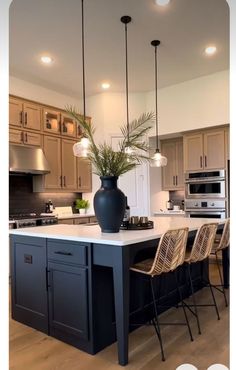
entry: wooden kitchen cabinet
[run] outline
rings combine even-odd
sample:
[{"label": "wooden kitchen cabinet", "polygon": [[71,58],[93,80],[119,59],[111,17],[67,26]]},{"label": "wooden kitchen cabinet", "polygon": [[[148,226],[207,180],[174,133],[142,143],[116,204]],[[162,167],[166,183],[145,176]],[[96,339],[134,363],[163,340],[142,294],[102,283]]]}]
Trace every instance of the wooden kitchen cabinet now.
[{"label": "wooden kitchen cabinet", "polygon": [[9,131],[9,139],[10,143],[26,145],[32,146],[36,146],[40,147],[41,145],[41,136],[40,134],[29,131],[24,131],[10,128]]},{"label": "wooden kitchen cabinet", "polygon": [[76,165],[76,158],[73,153],[73,146],[75,142],[70,140],[65,139],[61,139],[61,143],[62,163],[62,185],[63,189],[70,190],[76,190],[77,186]]},{"label": "wooden kitchen cabinet", "polygon": [[61,116],[61,133],[63,136],[76,137],[76,124],[75,120],[68,115],[64,113],[62,113]]},{"label": "wooden kitchen cabinet", "polygon": [[46,175],[45,176],[45,188],[50,190],[55,189],[61,189],[62,185],[62,177],[61,156],[61,139],[53,136],[46,136],[45,134],[44,139],[44,143],[43,147],[45,156],[48,161],[50,169],[50,173]]},{"label": "wooden kitchen cabinet", "polygon": [[49,132],[53,134],[58,134],[58,136],[61,132],[61,120],[60,113],[59,111],[48,108],[43,108],[43,130],[49,133]]},{"label": "wooden kitchen cabinet", "polygon": [[225,136],[224,129],[216,129],[194,134],[190,134],[184,135],[184,171],[193,171],[212,170],[216,169],[225,168]]},{"label": "wooden kitchen cabinet", "polygon": [[167,157],[167,166],[162,168],[162,190],[180,190],[184,188],[184,183],[183,160],[183,143],[182,139],[172,139],[166,140],[161,142],[161,151],[163,155]]},{"label": "wooden kitchen cabinet", "polygon": [[9,122],[10,126],[16,126],[39,131],[41,130],[41,108],[39,105],[29,102],[23,101],[17,98],[10,97],[9,100]]},{"label": "wooden kitchen cabinet", "polygon": [[92,190],[92,168],[91,163],[89,160],[82,158],[77,158],[77,188],[79,192],[91,192]]},{"label": "wooden kitchen cabinet", "polygon": [[65,139],[61,139],[55,136],[50,136],[44,135],[44,153],[49,163],[50,168],[51,172],[45,176],[45,189],[49,189],[74,191],[77,187],[76,174],[76,158],[73,154],[73,147],[74,141],[69,140]]}]

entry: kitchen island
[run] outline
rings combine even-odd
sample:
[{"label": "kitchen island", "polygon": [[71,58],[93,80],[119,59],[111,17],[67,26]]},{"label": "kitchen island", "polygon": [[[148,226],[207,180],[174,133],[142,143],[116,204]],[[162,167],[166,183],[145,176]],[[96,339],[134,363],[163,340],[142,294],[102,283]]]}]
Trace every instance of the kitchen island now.
[{"label": "kitchen island", "polygon": [[[131,274],[129,270],[130,265],[149,256],[154,254],[161,235],[169,229],[184,227],[189,227],[189,235],[193,237],[198,228],[204,223],[212,223],[213,219],[177,218],[173,217],[165,218],[153,217],[154,228],[149,230],[129,231],[121,231],[115,234],[102,234],[98,225],[56,225],[10,230],[11,248],[12,282],[12,314],[13,318],[77,347],[89,353],[94,354],[117,340],[118,346],[118,363],[125,366],[128,362],[128,336],[130,328],[129,324],[143,317],[142,312],[145,305],[148,315],[150,310],[149,294],[145,296],[146,288],[145,282],[141,281]],[[173,277],[169,276],[166,282],[167,288],[162,294],[163,302],[176,303],[177,294],[173,286]],[[194,278],[198,281],[204,275],[208,274],[208,263],[204,262],[194,266]],[[184,271],[180,269],[179,272],[185,297],[188,294]],[[221,219],[213,221],[221,223]]]}]

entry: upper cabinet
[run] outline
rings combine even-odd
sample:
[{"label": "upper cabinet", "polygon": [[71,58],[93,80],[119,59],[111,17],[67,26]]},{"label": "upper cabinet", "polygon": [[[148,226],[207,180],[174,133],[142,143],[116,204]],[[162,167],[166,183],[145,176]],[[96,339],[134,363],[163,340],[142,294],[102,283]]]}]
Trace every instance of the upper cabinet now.
[{"label": "upper cabinet", "polygon": [[43,108],[43,130],[47,132],[49,132],[53,134],[60,134],[61,132],[61,127],[60,112],[58,111],[47,108]]},{"label": "upper cabinet", "polygon": [[226,141],[225,137],[227,129],[216,129],[207,131],[203,131],[195,134],[188,134],[184,135],[184,171],[194,171],[211,170],[225,168],[226,164]]},{"label": "upper cabinet", "polygon": [[12,126],[23,127],[27,129],[30,129],[40,131],[41,129],[41,109],[39,105],[30,102],[26,102],[16,98],[11,97],[9,100],[9,124]]},{"label": "upper cabinet", "polygon": [[91,192],[92,190],[92,174],[91,163],[89,160],[82,158],[77,158],[77,187],[78,191],[83,192]]},{"label": "upper cabinet", "polygon": [[167,157],[167,166],[162,168],[162,190],[182,190],[184,187],[183,161],[183,142],[182,138],[180,139],[174,139],[166,140],[161,142],[161,151],[163,155]]},{"label": "upper cabinet", "polygon": [[[78,138],[82,136],[83,134],[83,130],[80,124],[78,122],[77,124],[77,136]],[[86,122],[89,124],[91,124],[91,117],[86,117]]]},{"label": "upper cabinet", "polygon": [[76,124],[75,120],[68,115],[62,113],[61,116],[61,133],[63,136],[76,137]]}]

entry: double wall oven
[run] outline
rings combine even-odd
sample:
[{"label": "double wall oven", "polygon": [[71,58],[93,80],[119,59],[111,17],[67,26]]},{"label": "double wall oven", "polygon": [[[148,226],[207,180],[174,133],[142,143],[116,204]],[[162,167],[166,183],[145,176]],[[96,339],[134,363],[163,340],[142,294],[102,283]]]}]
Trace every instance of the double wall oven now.
[{"label": "double wall oven", "polygon": [[226,218],[226,181],[225,170],[216,170],[214,171],[210,171],[194,173],[185,173],[185,210],[187,214],[191,217],[206,218]]}]

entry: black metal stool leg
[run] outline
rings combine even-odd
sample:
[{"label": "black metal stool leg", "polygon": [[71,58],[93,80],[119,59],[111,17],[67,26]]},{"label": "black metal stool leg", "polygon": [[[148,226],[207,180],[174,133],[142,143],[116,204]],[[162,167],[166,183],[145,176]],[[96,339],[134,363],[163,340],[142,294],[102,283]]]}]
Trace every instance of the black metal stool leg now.
[{"label": "black metal stool leg", "polygon": [[197,321],[198,331],[200,335],[201,333],[200,323],[199,319],[197,307],[195,297],[193,286],[192,278],[191,277],[190,264],[188,264],[187,267],[189,278],[191,290],[191,293],[194,306],[196,321]]},{"label": "black metal stool leg", "polygon": [[150,279],[151,288],[153,303],[154,307],[154,311],[155,315],[156,323],[154,323],[155,330],[159,340],[160,344],[162,357],[162,361],[165,361],[165,359],[163,345],[161,335],[160,327],[158,317],[158,315],[156,301],[154,290],[153,283],[153,279],[151,276]]},{"label": "black metal stool leg", "polygon": [[181,291],[179,287],[177,274],[176,270],[174,270],[174,274],[176,285],[178,292],[181,303],[181,305],[183,309],[184,314],[187,326],[188,326],[188,329],[191,341],[193,341],[193,338],[189,322],[185,307],[184,303],[183,302],[182,295]]},{"label": "black metal stool leg", "polygon": [[223,279],[220,267],[218,258],[217,253],[217,252],[215,253],[217,266],[219,272],[220,280],[222,288],[222,291],[221,292],[223,293],[225,301],[225,306],[228,307],[228,303],[225,291]]},{"label": "black metal stool leg", "polygon": [[219,321],[220,319],[219,313],[215,298],[211,283],[210,282],[210,278],[209,280],[209,289],[210,287],[212,297],[214,304],[218,319]]}]

